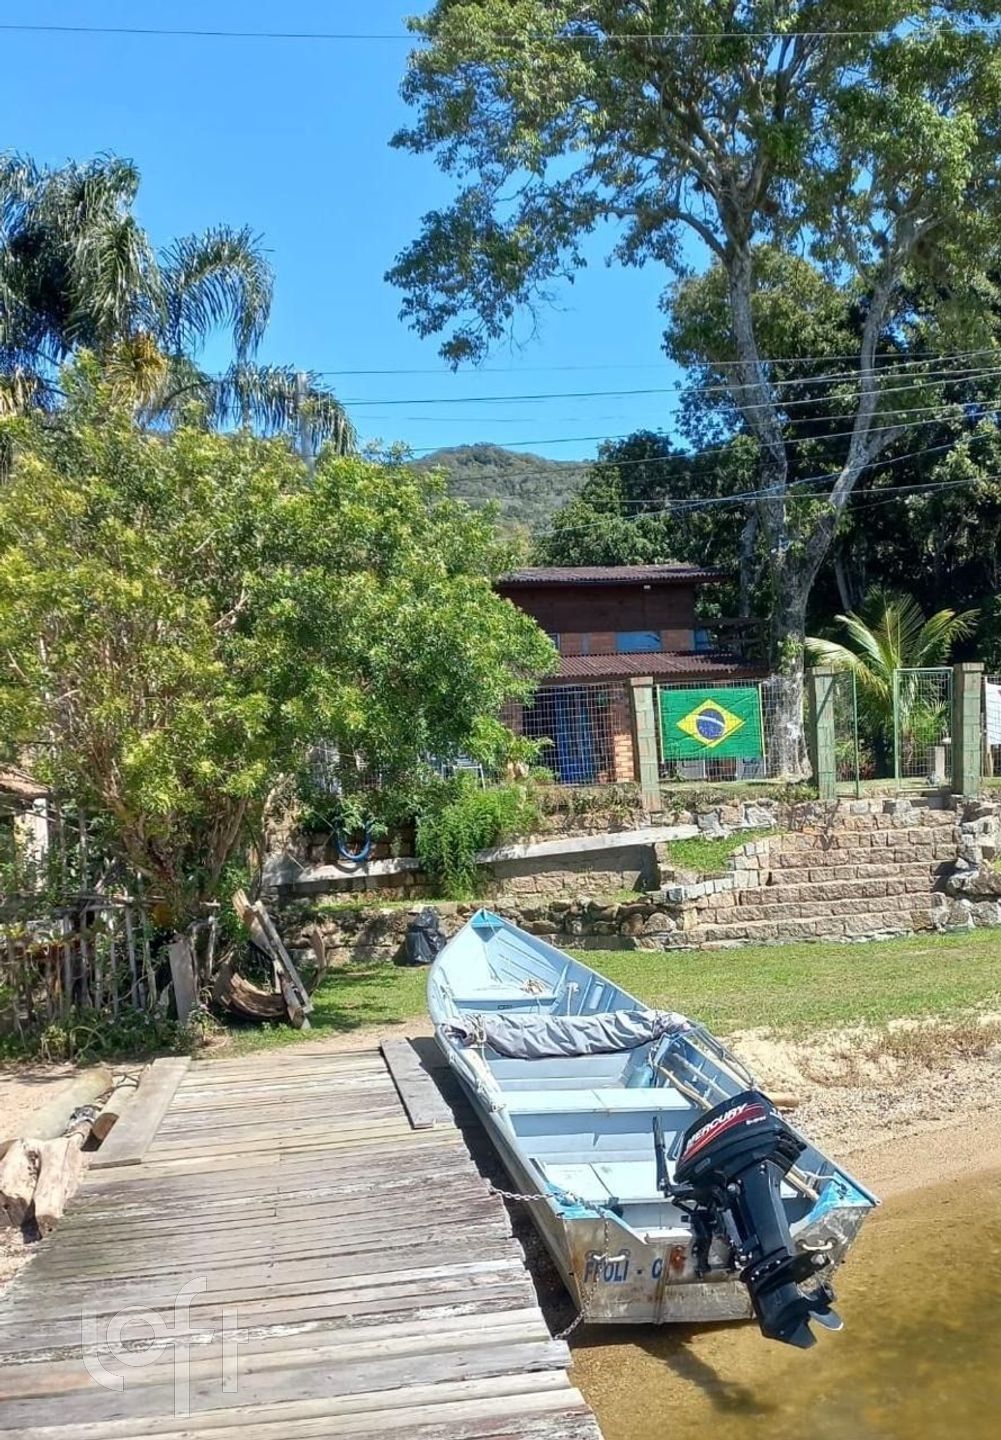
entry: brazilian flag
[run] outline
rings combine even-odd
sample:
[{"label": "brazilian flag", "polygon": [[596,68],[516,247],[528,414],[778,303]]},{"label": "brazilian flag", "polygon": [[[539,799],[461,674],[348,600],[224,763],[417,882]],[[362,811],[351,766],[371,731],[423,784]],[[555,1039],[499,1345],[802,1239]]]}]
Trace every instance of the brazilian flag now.
[{"label": "brazilian flag", "polygon": [[667,760],[689,760],[710,756],[758,759],[763,753],[760,693],[757,686],[708,688],[703,690],[660,689],[660,714],[663,758]]}]

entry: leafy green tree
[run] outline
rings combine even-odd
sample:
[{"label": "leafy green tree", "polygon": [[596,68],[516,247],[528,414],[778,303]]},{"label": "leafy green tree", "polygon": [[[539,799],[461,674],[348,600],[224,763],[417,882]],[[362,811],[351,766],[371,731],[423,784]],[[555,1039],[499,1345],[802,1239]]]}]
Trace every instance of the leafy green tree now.
[{"label": "leafy green tree", "polygon": [[4,420],[15,456],[0,504],[0,734],[37,744],[42,777],[92,815],[107,815],[111,850],[146,877],[178,926],[215,890],[226,863],[258,828],[271,790],[320,739],[363,762],[386,783],[418,771],[430,754],[446,760],[464,752],[488,762],[513,738],[494,718],[506,700],[528,694],[533,676],[553,666],[552,646],[531,619],[494,593],[491,578],[508,563],[489,516],[444,498],[439,478],[324,452],[312,477],[281,442],[183,428],[163,437],[141,428],[92,359],[62,374],[68,400],[57,426],[40,416]]},{"label": "leafy green tree", "polygon": [[[252,360],[270,317],[273,277],[260,240],[249,230],[220,225],[157,249],[133,213],[141,178],[133,162],[109,155],[51,170],[17,154],[0,157],[0,413],[52,407],[58,402],[58,366],[84,348],[100,356],[120,387],[132,394],[148,417],[156,420],[200,417],[213,423],[252,423],[268,434],[306,423],[315,446],[327,440],[343,451],[352,444],[352,429],[337,399],[311,375],[304,386],[290,368],[257,366]],[[211,334],[225,332],[233,342],[234,362],[219,380],[199,369],[196,358]]]},{"label": "leafy green tree", "polygon": [[[720,567],[738,574],[741,527],[740,511],[728,498],[753,486],[756,467],[756,447],[741,436],[706,455],[682,453],[667,436],[650,431],[639,431],[621,440],[603,444],[581,493],[556,513],[547,532],[537,544],[537,555],[542,563],[573,565],[660,563],[673,560]],[[728,613],[736,609],[736,595],[725,591],[721,602]]]},{"label": "leafy green tree", "polygon": [[[793,775],[803,767],[802,704],[803,639],[810,591],[855,486],[896,434],[877,360],[904,345],[928,353],[994,345],[983,302],[997,241],[1001,36],[977,24],[989,7],[957,3],[833,3],[829,0],[779,0],[735,8],[729,0],[661,0],[640,6],[615,0],[441,0],[411,24],[424,43],[412,56],[402,91],[417,117],[394,143],[417,153],[431,152],[460,185],[455,203],[426,215],[421,236],[400,256],[389,277],[404,290],[403,314],[423,334],[447,332],[442,350],[454,363],[477,358],[507,331],[518,310],[535,311],[585,263],[584,244],[599,225],[609,226],[613,260],[625,264],[657,263],[677,275],[707,254],[726,297],[728,353],[706,356],[724,365],[731,401],[759,448],[759,481],[746,548],[761,545],[767,558],[772,661],[783,678],[772,764]],[[856,343],[847,347],[844,437],[823,499],[798,498],[777,385],[755,304],[762,245],[807,258],[859,317]],[[928,404],[940,395],[929,368],[916,367],[904,402]]]}]

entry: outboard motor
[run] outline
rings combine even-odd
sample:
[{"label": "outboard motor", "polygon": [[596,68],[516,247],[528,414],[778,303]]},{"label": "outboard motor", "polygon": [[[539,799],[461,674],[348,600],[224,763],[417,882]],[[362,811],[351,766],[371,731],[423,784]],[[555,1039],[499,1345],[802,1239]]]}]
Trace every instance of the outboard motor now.
[{"label": "outboard motor", "polygon": [[804,1349],[816,1342],[808,1323],[812,1319],[831,1329],[841,1329],[840,1319],[831,1309],[835,1294],[823,1281],[810,1290],[802,1285],[830,1262],[825,1254],[795,1251],[780,1193],[780,1184],[805,1147],[768,1099],[756,1090],[743,1091],[709,1111],[685,1131],[671,1192],[692,1215],[697,1257],[704,1268],[713,1234],[730,1242],[742,1282],[746,1285],[763,1335]]}]

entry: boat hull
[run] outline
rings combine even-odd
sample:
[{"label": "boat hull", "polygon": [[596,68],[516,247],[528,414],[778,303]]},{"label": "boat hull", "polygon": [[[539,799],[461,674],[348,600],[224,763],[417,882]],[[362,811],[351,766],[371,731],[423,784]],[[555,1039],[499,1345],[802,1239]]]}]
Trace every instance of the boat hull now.
[{"label": "boat hull", "polygon": [[[666,1202],[654,1183],[651,1115],[661,1110],[678,1137],[719,1095],[736,1093],[746,1085],[746,1072],[729,1074],[727,1054],[716,1042],[708,1056],[681,1041],[651,1055],[669,1054],[679,1092],[653,1071],[644,1079],[635,1064],[626,1076],[614,1077],[615,1062],[605,1056],[583,1061],[504,1061],[487,1046],[456,1042],[456,1023],[481,1012],[502,1015],[562,1013],[565,995],[587,1010],[588,997],[598,993],[605,1012],[640,1003],[581,965],[484,911],[477,915],[482,935],[473,937],[489,955],[491,983],[485,986],[482,969],[474,986],[460,956],[448,956],[456,939],[438,956],[429,978],[429,1006],[439,1047],[464,1088],[510,1179],[510,1192],[522,1199],[586,1324],[694,1323],[745,1320],[753,1316],[749,1293],[733,1269],[729,1247],[720,1239],[700,1262],[688,1220]],[[841,1262],[876,1199],[810,1146],[810,1175],[784,1187],[797,1246],[824,1251],[830,1270]]]}]

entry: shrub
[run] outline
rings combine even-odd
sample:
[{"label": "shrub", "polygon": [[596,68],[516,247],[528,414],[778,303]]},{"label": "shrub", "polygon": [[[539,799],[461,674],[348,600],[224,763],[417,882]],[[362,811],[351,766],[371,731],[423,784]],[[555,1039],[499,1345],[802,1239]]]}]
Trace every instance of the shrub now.
[{"label": "shrub", "polygon": [[542,817],[532,789],[526,785],[509,785],[483,789],[472,776],[462,775],[444,784],[436,795],[429,796],[418,816],[416,835],[417,858],[448,899],[467,899],[475,895],[477,887],[477,867],[475,858],[478,851],[530,833],[539,828]]}]

